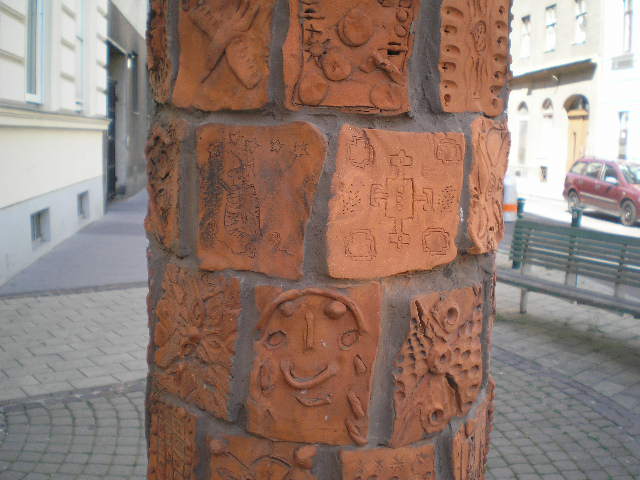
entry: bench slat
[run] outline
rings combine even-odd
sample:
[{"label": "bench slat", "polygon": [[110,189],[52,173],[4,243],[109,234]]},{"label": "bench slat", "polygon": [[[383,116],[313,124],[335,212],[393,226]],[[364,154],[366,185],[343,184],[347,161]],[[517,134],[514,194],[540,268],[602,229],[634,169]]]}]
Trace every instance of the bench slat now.
[{"label": "bench slat", "polygon": [[613,261],[618,261],[620,256],[624,254],[625,262],[630,264],[634,264],[640,266],[640,248],[637,253],[625,245],[611,245],[601,244],[595,245],[582,239],[573,239],[569,238],[559,239],[540,239],[532,235],[527,237],[513,238],[512,244],[512,248],[521,250],[527,246],[542,246],[549,250],[556,250],[562,252],[567,252],[572,248],[586,254],[591,254],[599,258],[609,259]]},{"label": "bench slat", "polygon": [[617,298],[595,292],[589,291],[583,289],[557,284],[553,282],[545,281],[510,270],[499,268],[497,271],[497,277],[498,281],[516,286],[531,291],[558,297],[565,298],[575,299],[578,303],[634,315],[640,318],[640,303],[625,299]]}]

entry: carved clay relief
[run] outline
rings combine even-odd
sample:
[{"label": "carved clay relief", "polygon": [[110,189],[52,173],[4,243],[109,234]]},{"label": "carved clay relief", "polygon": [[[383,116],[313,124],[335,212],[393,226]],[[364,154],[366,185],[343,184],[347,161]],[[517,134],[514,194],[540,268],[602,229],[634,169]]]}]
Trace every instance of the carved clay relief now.
[{"label": "carved clay relief", "polygon": [[153,399],[149,410],[150,420],[148,480],[195,480],[194,469],[197,463],[196,436],[196,418],[183,408],[175,407],[158,400]]},{"label": "carved clay relief", "polygon": [[382,448],[367,450],[361,450],[341,451],[342,475],[343,480],[402,480],[406,479],[417,480],[436,480],[435,465],[435,455],[434,446],[430,444],[397,448]]},{"label": "carved clay relief", "polygon": [[496,250],[504,234],[503,208],[504,188],[503,182],[505,173],[507,169],[510,144],[510,136],[505,122],[496,122],[480,116],[472,124],[473,150],[474,163],[469,186],[471,194],[470,210],[468,224],[469,235],[474,245],[470,252],[476,254],[486,253]]},{"label": "carved clay relief", "polygon": [[256,296],[261,316],[258,328],[261,336],[254,346],[256,354],[252,373],[248,406],[248,430],[259,435],[276,440],[333,444],[366,444],[368,431],[368,410],[380,325],[380,288],[377,283],[348,289],[344,294],[334,290],[315,288],[284,291],[271,287],[257,287]]},{"label": "carved clay relief", "polygon": [[494,379],[490,379],[486,398],[483,404],[479,406],[474,418],[465,422],[453,439],[453,467],[455,480],[484,480],[490,444],[490,435],[493,423],[493,405],[495,386]]},{"label": "carved clay relief", "polygon": [[168,0],[151,0],[150,4],[147,37],[147,65],[149,81],[154,99],[160,103],[165,103],[169,100],[171,93],[171,79],[172,63],[168,53],[168,45],[167,22],[166,12],[168,12]]},{"label": "carved clay relief", "polygon": [[153,342],[155,346],[154,358],[156,369],[153,376],[155,388],[160,391],[167,391],[219,418],[229,419],[229,409],[228,404],[231,387],[231,371],[237,335],[237,321],[240,311],[240,285],[237,279],[200,272],[192,272],[174,264],[169,264],[166,268],[162,286],[163,294],[157,305],[156,314],[158,319],[154,332]]},{"label": "carved clay relief", "polygon": [[176,247],[179,235],[178,212],[180,208],[179,190],[180,178],[180,160],[182,144],[187,132],[187,122],[176,120],[166,124],[156,123],[151,128],[145,151],[147,160],[147,165],[149,202],[147,216],[145,220],[145,228],[156,240],[169,249]]},{"label": "carved clay relief", "polygon": [[445,112],[463,112],[470,111],[483,112],[491,116],[497,116],[504,111],[504,101],[499,97],[508,77],[509,66],[509,22],[510,0],[444,0],[441,11],[442,24],[441,29],[440,70],[440,95],[443,108]]},{"label": "carved clay relief", "polygon": [[392,446],[401,446],[418,441],[427,435],[441,431],[449,422],[453,416],[463,416],[468,412],[480,391],[483,373],[483,362],[481,340],[483,313],[483,296],[480,286],[445,292],[437,292],[415,298],[411,306],[410,331],[396,363],[394,402],[395,414],[392,441]]},{"label": "carved clay relief", "polygon": [[180,51],[179,70],[173,95],[173,103],[179,107],[195,107],[202,110],[216,111],[225,109],[236,110],[255,109],[264,106],[268,100],[269,52],[271,41],[271,23],[274,0],[182,0],[180,4],[179,23],[179,37]]},{"label": "carved clay relief", "polygon": [[209,446],[211,455],[210,476],[211,480],[312,480],[316,478],[311,472],[316,451],[316,447],[310,446],[300,446],[295,444],[283,442],[277,442],[245,436],[221,436],[210,439]]},{"label": "carved clay relief", "polygon": [[330,275],[339,278],[372,278],[416,270],[426,270],[453,261],[458,253],[455,241],[458,230],[465,147],[464,136],[459,133],[418,133],[363,129],[345,125],[341,131],[332,190],[327,237]]},{"label": "carved clay relief", "polygon": [[215,124],[199,128],[197,149],[200,180],[199,234],[197,250],[202,268],[211,270],[234,269],[261,272],[268,275],[294,279],[301,277],[304,248],[304,233],[325,155],[325,139],[312,125],[299,122],[273,127],[235,126]]},{"label": "carved clay relief", "polygon": [[363,0],[356,2],[349,0],[290,0],[290,27],[284,50],[284,63],[286,96],[285,103],[287,107],[294,110],[306,106],[332,107],[359,113],[392,115],[409,111],[408,86],[408,65],[413,43],[412,25],[419,10],[419,0]]}]

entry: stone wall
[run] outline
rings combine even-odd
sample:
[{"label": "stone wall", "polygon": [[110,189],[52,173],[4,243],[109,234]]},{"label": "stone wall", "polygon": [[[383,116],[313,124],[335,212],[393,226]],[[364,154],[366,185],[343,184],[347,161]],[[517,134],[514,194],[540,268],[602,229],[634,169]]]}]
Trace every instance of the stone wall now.
[{"label": "stone wall", "polygon": [[309,479],[328,480],[483,479],[491,427],[493,384],[490,374],[491,327],[495,314],[493,253],[502,236],[502,183],[510,141],[503,116],[508,62],[509,0],[152,0],[148,35],[150,80],[157,106],[147,145],[150,203],[146,225],[150,242],[148,430],[150,479]]}]

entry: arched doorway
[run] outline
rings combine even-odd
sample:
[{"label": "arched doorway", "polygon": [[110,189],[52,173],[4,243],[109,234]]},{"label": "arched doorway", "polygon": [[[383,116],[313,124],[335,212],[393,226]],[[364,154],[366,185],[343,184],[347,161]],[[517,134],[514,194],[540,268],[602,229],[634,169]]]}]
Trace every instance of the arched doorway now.
[{"label": "arched doorway", "polygon": [[589,103],[587,98],[582,95],[575,95],[568,98],[565,103],[565,107],[568,117],[568,153],[566,169],[568,171],[576,160],[585,156],[588,134],[589,112]]}]

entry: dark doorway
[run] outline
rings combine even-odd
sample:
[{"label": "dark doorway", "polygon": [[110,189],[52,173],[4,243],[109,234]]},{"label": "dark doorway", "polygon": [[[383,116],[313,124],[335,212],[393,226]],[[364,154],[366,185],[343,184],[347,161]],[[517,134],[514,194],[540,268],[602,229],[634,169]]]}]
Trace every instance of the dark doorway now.
[{"label": "dark doorway", "polygon": [[116,90],[117,82],[109,78],[108,84],[107,115],[108,113],[109,125],[107,135],[107,166],[106,170],[107,178],[107,201],[113,200],[116,194],[116,143],[116,111],[117,95]]}]

